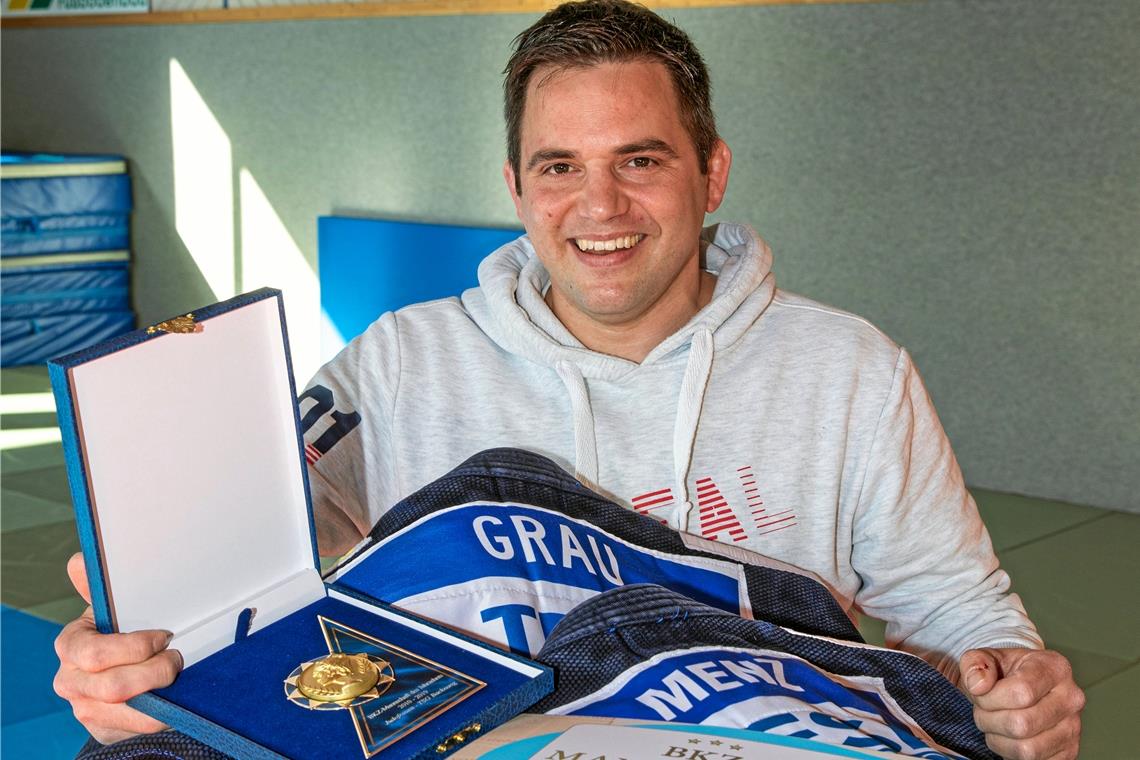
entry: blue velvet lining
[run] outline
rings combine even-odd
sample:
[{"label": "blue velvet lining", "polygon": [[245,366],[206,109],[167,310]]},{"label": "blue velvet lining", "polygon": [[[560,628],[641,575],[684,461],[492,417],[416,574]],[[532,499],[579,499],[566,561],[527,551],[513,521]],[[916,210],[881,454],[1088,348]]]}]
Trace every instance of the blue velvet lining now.
[{"label": "blue velvet lining", "polygon": [[[398,754],[416,754],[468,725],[509,694],[527,685],[532,679],[525,674],[499,665],[493,661],[334,598],[325,598],[185,669],[173,685],[154,694],[219,726],[219,734],[232,730],[273,751],[289,757],[363,757],[360,741],[348,711],[318,711],[305,709],[286,700],[284,681],[298,664],[329,653],[316,616],[320,615],[373,637],[408,650],[489,684],[401,741]],[[538,691],[528,703],[541,695]],[[175,719],[174,728],[182,728]]]}]

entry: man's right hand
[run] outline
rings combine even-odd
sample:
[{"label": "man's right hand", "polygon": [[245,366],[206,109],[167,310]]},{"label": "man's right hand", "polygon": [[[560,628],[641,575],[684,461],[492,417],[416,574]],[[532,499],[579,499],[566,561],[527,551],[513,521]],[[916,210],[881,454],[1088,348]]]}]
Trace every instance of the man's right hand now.
[{"label": "man's right hand", "polygon": [[[171,637],[168,631],[152,630],[121,634],[102,634],[96,630],[92,608],[88,606],[81,616],[64,627],[54,643],[60,662],[60,667],[54,681],[55,692],[70,702],[75,716],[97,741],[107,744],[141,733],[152,733],[167,728],[164,724],[127,706],[126,700],[139,694],[171,684],[182,667],[181,655],[175,650],[166,649]],[[90,606],[90,592],[82,555],[77,553],[70,558],[67,569],[75,588]]]}]

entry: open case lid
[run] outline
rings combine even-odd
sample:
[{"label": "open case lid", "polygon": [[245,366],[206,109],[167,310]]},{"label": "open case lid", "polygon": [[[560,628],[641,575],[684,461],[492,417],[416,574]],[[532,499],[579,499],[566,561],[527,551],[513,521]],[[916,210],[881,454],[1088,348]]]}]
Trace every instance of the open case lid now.
[{"label": "open case lid", "polygon": [[232,642],[239,615],[248,607],[257,610],[249,631],[253,632],[326,594],[319,572],[281,292],[264,288],[195,312],[191,326],[164,323],[52,361],[49,366],[97,625],[100,631],[171,630],[187,666]]}]

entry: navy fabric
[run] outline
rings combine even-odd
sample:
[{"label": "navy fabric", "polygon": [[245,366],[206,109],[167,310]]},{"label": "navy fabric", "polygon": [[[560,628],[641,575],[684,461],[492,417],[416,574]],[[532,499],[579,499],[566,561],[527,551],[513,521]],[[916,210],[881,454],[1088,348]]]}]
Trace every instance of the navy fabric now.
[{"label": "navy fabric", "polygon": [[[653,519],[624,508],[591,491],[546,457],[519,449],[499,448],[478,453],[445,475],[398,503],[380,518],[357,555],[434,512],[473,502],[497,502],[533,505],[589,523],[618,538],[648,550],[731,563],[740,567],[745,577],[753,616],[798,630],[853,641],[862,641],[859,633],[831,593],[814,579],[793,573],[739,561],[687,547],[677,532]],[[468,549],[457,542],[452,549],[463,554]],[[352,588],[352,577],[347,577],[343,583]],[[383,599],[398,604],[397,599]]]},{"label": "navy fabric", "polygon": [[158,734],[142,735],[109,745],[102,745],[92,739],[86,743],[77,756],[77,760],[229,760],[230,756],[213,749],[206,745],[179,732],[167,731]]},{"label": "navy fabric", "polygon": [[[799,634],[762,620],[749,620],[703,605],[658,586],[630,586],[604,593],[578,606],[557,625],[536,659],[557,670],[557,689],[533,709],[571,714],[693,722],[768,730],[805,738],[846,734],[846,746],[895,750],[925,758],[945,757],[916,740],[903,724],[887,717],[895,732],[875,747],[875,732],[858,730],[877,700],[873,685],[861,690],[855,681],[841,694],[825,674],[880,680],[894,702],[940,745],[970,758],[995,759],[972,720],[972,707],[964,695],[926,662],[904,653]],[[762,712],[763,698],[745,702],[754,692],[717,658],[743,658],[758,668],[763,663],[768,684],[744,675],[744,679],[760,683],[771,712]],[[650,669],[644,663],[653,660],[658,673],[672,674],[671,691],[646,689],[646,684],[661,685],[661,678],[634,678]],[[865,710],[852,710],[840,721],[812,709],[827,703],[831,706],[861,705]],[[736,704],[755,711],[740,727],[723,721]],[[913,743],[897,741],[900,734]],[[799,659],[816,667],[801,666]]]}]

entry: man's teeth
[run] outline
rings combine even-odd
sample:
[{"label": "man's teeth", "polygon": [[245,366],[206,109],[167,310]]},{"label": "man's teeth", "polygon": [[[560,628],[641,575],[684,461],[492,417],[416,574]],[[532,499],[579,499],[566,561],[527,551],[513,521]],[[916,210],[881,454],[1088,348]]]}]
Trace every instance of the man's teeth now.
[{"label": "man's teeth", "polygon": [[575,239],[576,246],[582,251],[612,251],[630,248],[637,244],[645,236],[642,234],[636,234],[603,241],[601,240]]}]

